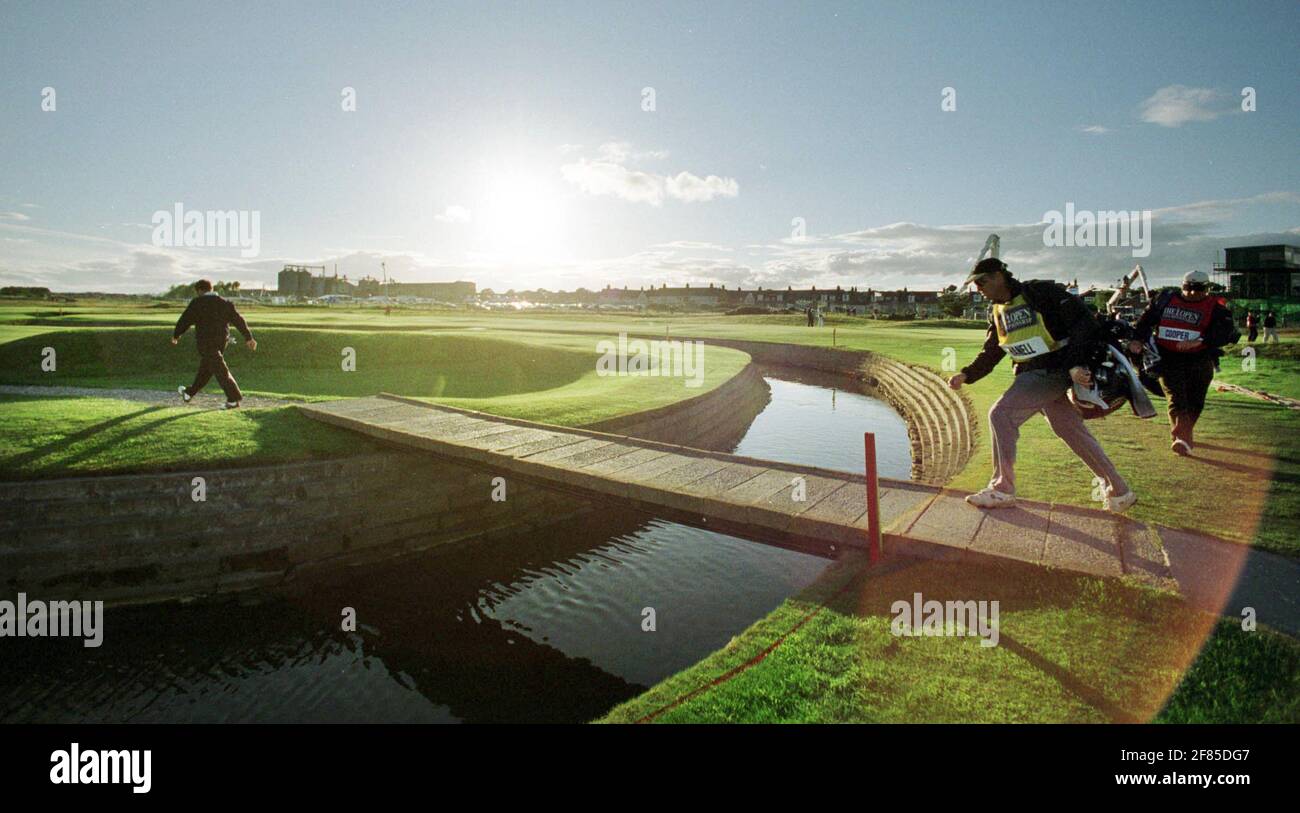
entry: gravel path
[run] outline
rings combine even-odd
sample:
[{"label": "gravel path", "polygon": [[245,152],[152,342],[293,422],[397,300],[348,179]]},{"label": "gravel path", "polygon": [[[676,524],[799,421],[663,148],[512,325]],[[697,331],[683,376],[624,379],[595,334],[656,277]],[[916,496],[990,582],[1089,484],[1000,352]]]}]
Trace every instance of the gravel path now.
[{"label": "gravel path", "polygon": [[[119,399],[136,402],[172,406],[186,406],[176,392],[132,389],[117,389],[62,386],[0,385],[0,395],[59,397],[82,396]],[[198,408],[220,408],[225,400],[218,387],[215,393],[203,392],[192,399],[189,405]],[[277,407],[296,402],[279,399],[251,396],[246,396],[241,403],[241,408]]]}]

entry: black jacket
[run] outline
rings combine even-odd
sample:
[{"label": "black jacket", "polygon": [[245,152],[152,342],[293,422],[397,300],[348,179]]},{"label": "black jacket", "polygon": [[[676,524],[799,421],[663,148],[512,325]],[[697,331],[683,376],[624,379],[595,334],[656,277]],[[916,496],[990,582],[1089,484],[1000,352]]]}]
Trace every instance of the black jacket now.
[{"label": "black jacket", "polygon": [[[1067,345],[1055,351],[1015,365],[1015,373],[1036,369],[1068,369],[1075,366],[1087,366],[1093,347],[1104,337],[1097,320],[1080,298],[1072,294],[1061,284],[1051,281],[1030,280],[1023,282],[1008,278],[1012,298],[1020,293],[1040,316],[1050,334],[1058,340],[1069,338]],[[966,383],[974,383],[989,374],[1006,354],[998,342],[997,332],[991,310],[985,344],[977,357],[961,371],[966,377]]]},{"label": "black jacket", "polygon": [[[1203,338],[1203,349],[1191,352],[1178,352],[1163,348],[1159,352],[1163,360],[1176,364],[1180,362],[1194,362],[1222,356],[1221,348],[1226,345],[1236,343],[1240,336],[1233,323],[1231,312],[1220,303],[1214,307],[1212,318]],[[1152,300],[1135,325],[1135,338],[1145,344],[1158,324],[1163,311],[1173,296],[1177,294],[1177,290],[1166,290]]]},{"label": "black jacket", "polygon": [[197,345],[200,353],[221,352],[228,342],[229,333],[228,326],[232,324],[236,327],[246,340],[252,340],[252,335],[244,319],[238,312],[232,303],[214,293],[207,293],[192,299],[179,319],[173,333],[173,338],[180,338],[191,326],[195,326]]}]

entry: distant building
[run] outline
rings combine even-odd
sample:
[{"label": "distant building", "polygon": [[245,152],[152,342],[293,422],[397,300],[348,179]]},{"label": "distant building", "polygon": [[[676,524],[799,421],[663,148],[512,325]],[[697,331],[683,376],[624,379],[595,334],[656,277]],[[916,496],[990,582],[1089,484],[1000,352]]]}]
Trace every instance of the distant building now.
[{"label": "distant building", "polygon": [[326,276],[326,266],[311,266],[285,265],[277,279],[277,295],[290,298],[313,299],[325,296],[342,295],[352,296],[356,294],[356,285],[348,281],[346,277],[339,277],[336,271],[334,276]]},{"label": "distant building", "polygon": [[1243,299],[1266,299],[1300,303],[1300,247],[1289,245],[1273,245],[1234,247],[1225,249],[1225,262],[1214,266],[1215,276],[1228,275],[1227,290],[1232,297]]},{"label": "distant building", "polygon": [[670,287],[666,285],[635,290],[613,288],[607,285],[597,296],[597,301],[602,304],[643,307],[717,308],[760,307],[782,310],[794,309],[801,310],[815,306],[824,311],[886,314],[909,313],[924,317],[938,315],[940,293],[932,291],[888,291],[860,290],[856,287],[825,289],[810,288],[806,289],[762,289],[746,290],[711,284],[702,287],[690,286]]},{"label": "distant building", "polygon": [[364,277],[356,283],[350,282],[346,276],[327,275],[325,266],[286,265],[278,276],[277,295],[284,298],[317,299],[325,297],[346,297],[365,298],[377,296],[406,297],[459,303],[476,296],[476,283],[464,281],[420,283],[382,282],[371,277]]},{"label": "distant building", "polygon": [[355,296],[364,297],[380,296],[399,297],[409,297],[459,303],[476,295],[476,284],[470,281],[403,283],[390,280],[385,282],[369,277],[364,277],[358,283]]}]

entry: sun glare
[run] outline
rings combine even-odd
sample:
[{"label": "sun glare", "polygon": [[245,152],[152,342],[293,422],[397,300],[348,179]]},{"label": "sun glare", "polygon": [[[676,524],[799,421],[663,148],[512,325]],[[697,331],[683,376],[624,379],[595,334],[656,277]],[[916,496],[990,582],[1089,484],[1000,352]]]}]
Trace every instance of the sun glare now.
[{"label": "sun glare", "polygon": [[484,251],[512,260],[540,260],[554,258],[564,251],[566,239],[566,199],[556,183],[550,182],[540,173],[520,171],[500,171],[488,176],[483,189],[484,198],[476,217]]}]

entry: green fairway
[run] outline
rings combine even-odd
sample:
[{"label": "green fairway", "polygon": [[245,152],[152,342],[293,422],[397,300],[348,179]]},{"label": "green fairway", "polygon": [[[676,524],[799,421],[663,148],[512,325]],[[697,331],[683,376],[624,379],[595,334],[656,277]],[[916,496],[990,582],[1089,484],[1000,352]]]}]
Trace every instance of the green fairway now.
[{"label": "green fairway", "polygon": [[[887,575],[867,576],[860,560],[847,560],[802,595],[791,600],[735,638],[729,646],[609,712],[603,722],[748,722],[1105,722],[1156,720],[1174,722],[1300,722],[1300,648],[1294,640],[1266,631],[1242,632],[1239,622],[1223,621],[1202,651],[1201,645],[1216,622],[1213,617],[1190,610],[1175,597],[1117,583],[1012,564],[990,567],[928,562],[911,564]],[[1000,601],[998,645],[984,648],[976,637],[908,637],[891,634],[893,600],[910,601],[915,591],[935,600],[982,598]]]}]

